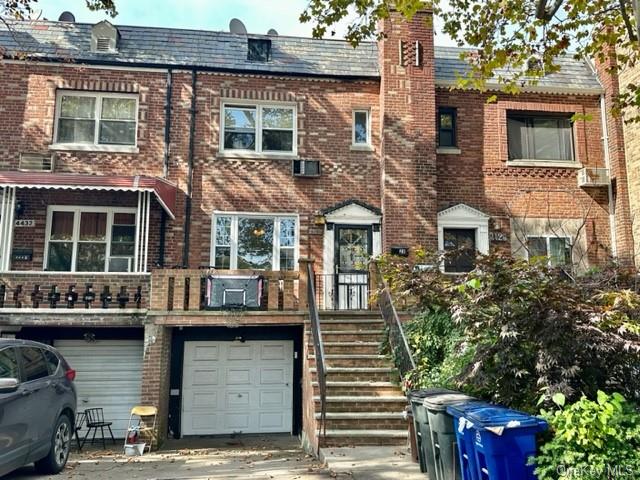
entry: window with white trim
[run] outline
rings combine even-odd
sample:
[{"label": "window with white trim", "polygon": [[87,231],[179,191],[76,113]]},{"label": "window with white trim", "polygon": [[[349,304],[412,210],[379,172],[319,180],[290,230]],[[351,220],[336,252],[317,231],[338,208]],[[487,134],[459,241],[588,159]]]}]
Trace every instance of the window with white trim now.
[{"label": "window with white trim", "polygon": [[125,272],[132,271],[135,248],[136,208],[86,207],[53,206],[48,209],[45,266],[46,271],[106,272]]},{"label": "window with white trim", "polygon": [[366,109],[358,109],[353,111],[352,145],[357,146],[367,146],[371,145],[370,112]]},{"label": "window with white trim", "polygon": [[293,216],[230,214],[219,213],[213,216],[212,263],[216,268],[223,269],[289,270],[296,270],[297,242],[297,218]]},{"label": "window with white trim", "polygon": [[528,259],[544,257],[548,258],[548,262],[550,266],[570,265],[572,263],[571,246],[570,238],[566,237],[548,236],[527,236],[527,249]]},{"label": "window with white trim", "polygon": [[283,154],[296,154],[297,130],[296,111],[294,105],[273,105],[259,104],[255,105],[223,103],[221,151],[232,151]]},{"label": "window with white trim", "polygon": [[60,91],[57,96],[55,130],[55,143],[65,145],[132,146],[137,145],[138,95],[132,94]]}]

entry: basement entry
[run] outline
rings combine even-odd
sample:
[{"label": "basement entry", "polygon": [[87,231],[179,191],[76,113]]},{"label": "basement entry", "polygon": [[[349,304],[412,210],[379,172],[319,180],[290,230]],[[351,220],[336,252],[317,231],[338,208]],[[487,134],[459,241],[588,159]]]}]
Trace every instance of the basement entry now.
[{"label": "basement entry", "polygon": [[183,384],[182,393],[182,435],[205,435],[247,433],[276,433],[291,432],[293,411],[292,407],[293,383],[293,341],[219,341],[189,341],[184,344]]},{"label": "basement entry", "polygon": [[[93,342],[82,340],[55,340],[54,345],[76,372],[75,384],[78,396],[77,412],[81,412],[89,408],[103,408],[105,421],[113,423],[112,428],[115,438],[124,438],[129,418],[131,407],[140,404],[143,354],[143,340],[100,340]],[[96,436],[100,438],[100,431]]]}]

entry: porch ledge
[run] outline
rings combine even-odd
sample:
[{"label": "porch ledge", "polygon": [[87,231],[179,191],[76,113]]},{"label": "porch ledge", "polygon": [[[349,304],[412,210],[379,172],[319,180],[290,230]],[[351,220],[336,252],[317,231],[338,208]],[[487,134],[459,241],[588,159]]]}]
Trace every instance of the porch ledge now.
[{"label": "porch ledge", "polygon": [[7,314],[29,314],[48,315],[52,314],[65,315],[106,315],[147,316],[147,309],[137,309],[129,308],[121,309],[116,307],[107,309],[101,308],[92,308],[88,309],[84,308],[73,308],[73,309],[64,307],[52,309],[53,308],[30,308],[32,307],[16,308],[9,307],[7,308],[0,308],[0,317]]},{"label": "porch ledge", "polygon": [[149,321],[156,324],[179,326],[224,326],[237,325],[241,326],[258,325],[304,325],[305,320],[308,316],[308,311],[251,311],[239,312],[217,311],[148,311]]}]

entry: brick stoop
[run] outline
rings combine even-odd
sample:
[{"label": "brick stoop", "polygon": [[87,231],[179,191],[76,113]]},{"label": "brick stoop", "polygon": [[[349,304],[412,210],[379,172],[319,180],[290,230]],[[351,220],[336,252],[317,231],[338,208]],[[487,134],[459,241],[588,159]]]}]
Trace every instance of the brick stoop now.
[{"label": "brick stoop", "polygon": [[[375,312],[320,312],[320,322],[325,352],[325,366],[327,374],[326,436],[319,435],[320,446],[329,447],[370,445],[405,445],[407,438],[407,424],[402,415],[407,401],[398,383],[399,376],[391,360],[379,352],[384,333],[384,321]],[[309,363],[312,376],[316,418],[320,420],[320,401],[312,336],[310,331],[306,340],[309,345]]]}]

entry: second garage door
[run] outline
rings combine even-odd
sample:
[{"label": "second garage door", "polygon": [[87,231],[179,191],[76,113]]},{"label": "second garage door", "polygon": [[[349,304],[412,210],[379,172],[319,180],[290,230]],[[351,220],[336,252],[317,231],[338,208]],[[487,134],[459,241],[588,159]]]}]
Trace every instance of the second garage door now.
[{"label": "second garage door", "polygon": [[113,422],[112,428],[115,438],[124,438],[129,418],[131,408],[140,403],[143,353],[143,340],[103,340],[89,343],[83,340],[56,340],[53,345],[60,351],[71,367],[77,371],[75,381],[78,397],[78,412],[83,411],[88,408],[103,408],[105,421]]},{"label": "second garage door", "polygon": [[210,435],[214,434],[290,432],[292,427],[293,341],[256,341],[234,342],[193,341],[185,342],[184,353],[182,400],[182,435]]}]

